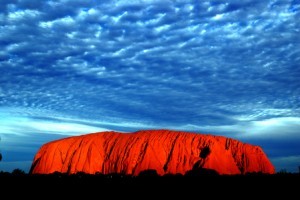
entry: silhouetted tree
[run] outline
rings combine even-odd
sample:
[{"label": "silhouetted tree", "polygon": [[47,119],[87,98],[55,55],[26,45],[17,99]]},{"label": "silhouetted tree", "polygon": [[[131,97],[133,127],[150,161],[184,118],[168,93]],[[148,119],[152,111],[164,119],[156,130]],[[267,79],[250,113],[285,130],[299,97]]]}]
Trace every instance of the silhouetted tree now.
[{"label": "silhouetted tree", "polygon": [[[2,159],[2,155],[0,151],[0,162]],[[1,142],[1,138],[0,136],[0,140]]]}]

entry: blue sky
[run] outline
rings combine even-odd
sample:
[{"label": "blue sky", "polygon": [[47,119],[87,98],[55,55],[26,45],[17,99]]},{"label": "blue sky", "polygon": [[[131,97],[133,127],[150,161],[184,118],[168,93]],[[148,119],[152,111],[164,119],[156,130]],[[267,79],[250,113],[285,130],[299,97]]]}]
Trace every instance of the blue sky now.
[{"label": "blue sky", "polygon": [[300,164],[300,0],[291,0],[255,1],[251,0],[213,1],[179,0],[125,0],[111,1],[61,0],[57,1],[23,0],[1,0],[0,10],[0,150],[3,156],[0,166],[0,170],[9,171],[17,167],[28,171],[34,155],[42,144],[59,138],[93,132],[111,130],[127,132],[143,129],[170,129],[222,135],[261,146],[278,170],[284,169],[295,172]]}]

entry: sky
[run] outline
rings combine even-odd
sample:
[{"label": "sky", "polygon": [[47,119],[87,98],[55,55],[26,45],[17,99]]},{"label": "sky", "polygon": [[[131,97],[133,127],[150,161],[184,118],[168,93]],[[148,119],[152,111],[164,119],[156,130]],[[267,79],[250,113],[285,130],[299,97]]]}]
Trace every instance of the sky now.
[{"label": "sky", "polygon": [[3,156],[0,166],[0,171],[11,171],[17,167],[28,172],[35,154],[44,143],[61,138],[88,133],[110,130],[128,132],[144,129],[170,129],[226,136],[248,143],[261,146],[278,171],[285,170],[297,173],[300,163],[300,0],[233,0],[229,1],[171,0],[118,0],[114,1],[94,0],[0,0],[0,152]]}]

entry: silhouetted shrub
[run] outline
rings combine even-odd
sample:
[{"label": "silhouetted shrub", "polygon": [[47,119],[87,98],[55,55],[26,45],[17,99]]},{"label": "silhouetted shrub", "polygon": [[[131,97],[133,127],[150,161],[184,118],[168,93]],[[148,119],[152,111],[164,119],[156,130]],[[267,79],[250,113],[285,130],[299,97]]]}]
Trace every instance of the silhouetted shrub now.
[{"label": "silhouetted shrub", "polygon": [[100,176],[104,176],[104,174],[100,172],[96,172],[95,175]]},{"label": "silhouetted shrub", "polygon": [[207,176],[205,175],[212,176],[217,176],[219,175],[217,171],[212,169],[202,168],[197,168],[199,169],[194,169],[190,170],[185,173],[185,176]]},{"label": "silhouetted shrub", "polygon": [[250,176],[260,176],[267,175],[261,172],[248,172],[246,173],[245,174],[245,175]]},{"label": "silhouetted shrub", "polygon": [[156,170],[154,169],[150,169],[142,171],[141,171],[138,176],[143,177],[155,177],[159,176]]},{"label": "silhouetted shrub", "polygon": [[286,169],[282,169],[277,173],[280,174],[287,174],[288,173]]},{"label": "silhouetted shrub", "polygon": [[164,174],[163,177],[183,177],[183,174],[179,173],[174,174],[168,173],[166,174]]},{"label": "silhouetted shrub", "polygon": [[128,176],[123,173],[109,173],[111,174],[107,174],[103,175],[104,177],[114,179],[121,179],[125,177],[126,176]]},{"label": "silhouetted shrub", "polygon": [[56,171],[51,174],[49,175],[52,175],[54,177],[61,177],[65,175],[65,174],[58,171]]},{"label": "silhouetted shrub", "polygon": [[81,172],[76,172],[78,173],[72,175],[79,177],[84,177],[90,175],[84,172],[80,171]]},{"label": "silhouetted shrub", "polygon": [[22,170],[17,168],[18,169],[14,169],[12,172],[12,175],[17,175],[18,176],[27,174],[25,173],[26,172]]},{"label": "silhouetted shrub", "polygon": [[7,176],[11,174],[8,172],[0,171],[0,176]]}]

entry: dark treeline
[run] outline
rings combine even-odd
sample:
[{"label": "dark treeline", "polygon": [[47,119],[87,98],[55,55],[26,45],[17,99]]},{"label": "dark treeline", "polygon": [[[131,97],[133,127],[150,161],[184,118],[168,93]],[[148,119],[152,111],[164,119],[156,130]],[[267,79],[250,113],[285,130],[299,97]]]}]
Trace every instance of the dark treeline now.
[{"label": "dark treeline", "polygon": [[0,177],[11,176],[20,176],[25,177],[23,176],[32,177],[56,177],[60,178],[69,177],[76,177],[80,178],[87,177],[93,177],[110,179],[113,178],[122,178],[126,179],[133,178],[175,178],[186,177],[190,178],[197,177],[230,177],[228,178],[237,177],[273,177],[296,176],[300,176],[300,173],[292,173],[282,170],[274,174],[266,174],[258,172],[254,173],[249,173],[238,175],[222,175],[218,174],[215,170],[202,168],[194,169],[188,171],[184,174],[167,174],[160,176],[155,169],[151,169],[140,172],[137,176],[132,175],[128,175],[120,173],[102,174],[103,173],[89,174],[82,172],[78,172],[74,174],[70,174],[66,173],[56,172],[49,174],[35,174],[27,173],[23,170],[18,168],[11,171],[13,172],[8,172],[0,171]]},{"label": "dark treeline", "polygon": [[167,174],[160,177],[155,170],[149,170],[141,172],[138,176],[134,176],[121,174],[103,174],[99,173],[91,175],[80,172],[75,174],[68,174],[56,172],[48,175],[42,174],[29,174],[19,169],[15,169],[12,173],[4,172],[0,172],[0,189],[2,194],[8,193],[12,199],[17,198],[20,194],[29,196],[42,194],[42,197],[61,197],[61,195],[68,197],[68,200],[72,196],[77,198],[88,199],[88,197],[97,197],[108,196],[111,198],[130,197],[134,196],[140,199],[156,198],[162,195],[169,199],[170,196],[187,199],[192,196],[199,198],[203,195],[209,194],[210,198],[229,197],[242,193],[242,196],[253,197],[266,193],[270,195],[285,193],[285,197],[299,191],[300,174],[292,173],[279,173],[271,175],[267,174],[256,173],[241,175],[219,175],[213,171],[193,171],[189,172],[184,175],[178,174]]},{"label": "dark treeline", "polygon": [[137,176],[123,174],[119,173],[105,174],[100,173],[92,174],[88,174],[83,172],[79,172],[74,174],[56,172],[49,174],[33,174],[27,173],[20,169],[15,169],[11,172],[6,172],[0,171],[0,177],[4,178],[7,177],[16,177],[16,178],[20,177],[26,178],[24,177],[35,179],[66,179],[64,180],[70,179],[74,180],[76,179],[81,180],[88,179],[117,181],[120,180],[141,180],[146,179],[169,180],[174,180],[179,179],[177,180],[196,179],[211,179],[215,180],[230,179],[246,179],[248,180],[252,178],[258,179],[261,178],[266,179],[270,179],[286,177],[295,177],[300,178],[300,173],[295,173],[283,172],[281,171],[275,174],[251,173],[240,175],[219,175],[216,171],[209,169],[201,169],[195,169],[188,171],[185,175],[179,174],[167,174],[160,176],[157,171],[152,169],[143,171]]}]

